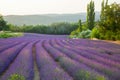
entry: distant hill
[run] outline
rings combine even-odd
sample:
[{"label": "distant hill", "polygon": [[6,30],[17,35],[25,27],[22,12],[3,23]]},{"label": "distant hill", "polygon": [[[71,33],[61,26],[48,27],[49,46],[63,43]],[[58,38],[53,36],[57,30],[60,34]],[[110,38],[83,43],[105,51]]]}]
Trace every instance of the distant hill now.
[{"label": "distant hill", "polygon": [[[57,22],[77,22],[80,18],[82,21],[82,22],[86,21],[86,13],[78,13],[76,14],[50,14],[36,15],[12,15],[4,16],[4,19],[9,23],[16,25],[23,25],[24,24],[29,25],[33,25],[42,24],[46,25]],[[96,20],[99,20],[100,13],[98,12],[96,12]]]}]

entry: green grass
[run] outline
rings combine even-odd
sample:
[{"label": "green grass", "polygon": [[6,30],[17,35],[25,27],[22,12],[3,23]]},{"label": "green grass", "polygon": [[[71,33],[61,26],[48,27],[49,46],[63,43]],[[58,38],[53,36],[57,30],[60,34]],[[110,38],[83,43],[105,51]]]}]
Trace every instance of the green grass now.
[{"label": "green grass", "polygon": [[5,31],[0,31],[0,38],[4,38],[15,37],[23,36],[23,33],[17,32]]}]

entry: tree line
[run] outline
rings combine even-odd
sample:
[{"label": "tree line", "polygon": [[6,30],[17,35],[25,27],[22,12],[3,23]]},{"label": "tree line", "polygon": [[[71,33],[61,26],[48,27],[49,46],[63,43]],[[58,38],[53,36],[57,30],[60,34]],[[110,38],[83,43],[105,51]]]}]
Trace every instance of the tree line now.
[{"label": "tree line", "polygon": [[11,24],[6,24],[8,23],[4,20],[2,15],[0,15],[0,31],[4,30],[5,31],[20,32],[26,32],[33,33],[48,34],[57,34],[55,35],[59,34],[57,35],[61,34],[64,35],[62,34],[67,34],[68,35],[79,26],[78,25],[77,23],[60,22],[58,23],[53,23],[50,25],[27,25],[19,26]]},{"label": "tree line", "polygon": [[17,26],[10,24],[9,25],[9,30],[15,32],[24,32],[33,33],[48,34],[57,34],[55,35],[59,34],[57,35],[61,34],[62,35],[67,34],[68,35],[79,26],[78,25],[77,23],[70,23],[64,22],[60,22],[58,23],[53,23],[50,25],[29,25]]}]

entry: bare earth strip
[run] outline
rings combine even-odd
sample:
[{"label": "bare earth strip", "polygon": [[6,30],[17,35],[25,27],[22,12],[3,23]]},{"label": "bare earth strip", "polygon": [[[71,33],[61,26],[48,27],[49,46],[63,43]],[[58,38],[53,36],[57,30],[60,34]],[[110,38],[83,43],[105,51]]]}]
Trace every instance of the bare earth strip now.
[{"label": "bare earth strip", "polygon": [[120,41],[114,41],[104,40],[107,42],[116,43],[114,44],[119,44],[120,46]]},{"label": "bare earth strip", "polygon": [[[120,40],[116,41],[106,40],[101,40],[104,41],[112,43],[119,44],[120,46]],[[93,40],[98,40],[100,39],[94,38],[90,39]]]},{"label": "bare earth strip", "polygon": [[39,70],[38,69],[36,61],[36,54],[35,45],[33,45],[33,50],[32,48],[34,62],[34,79],[32,80],[40,80]]}]

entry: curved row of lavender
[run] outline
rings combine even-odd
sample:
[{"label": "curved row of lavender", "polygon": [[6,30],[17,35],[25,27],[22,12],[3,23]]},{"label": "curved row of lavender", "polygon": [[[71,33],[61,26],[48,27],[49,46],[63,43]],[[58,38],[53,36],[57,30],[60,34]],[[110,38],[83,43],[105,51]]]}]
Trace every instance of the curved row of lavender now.
[{"label": "curved row of lavender", "polygon": [[[120,80],[120,45],[115,44],[102,41],[98,40],[96,41],[84,39],[71,39],[67,38],[67,35],[51,35],[27,33],[25,33],[25,36],[21,37],[4,39],[0,39],[0,80],[8,80],[12,75],[16,74],[21,75],[23,76],[25,80],[33,80],[36,73],[34,70],[35,64],[34,66],[34,62],[35,62],[39,71],[39,74],[40,80]],[[35,48],[35,52],[33,52],[33,48]]]},{"label": "curved row of lavender", "polygon": [[34,73],[33,68],[33,61],[32,52],[32,48],[33,42],[29,44],[24,47],[20,52],[16,58],[13,63],[11,63],[9,68],[8,69],[4,74],[4,75],[1,76],[1,80],[5,80],[9,79],[10,76],[14,74],[18,74],[24,76],[25,78],[25,80],[33,80]]},{"label": "curved row of lavender", "polygon": [[41,80],[72,80],[74,79],[61,68],[59,66],[48,53],[43,47],[41,42],[40,42],[36,44],[36,59],[38,66],[40,72]]}]

